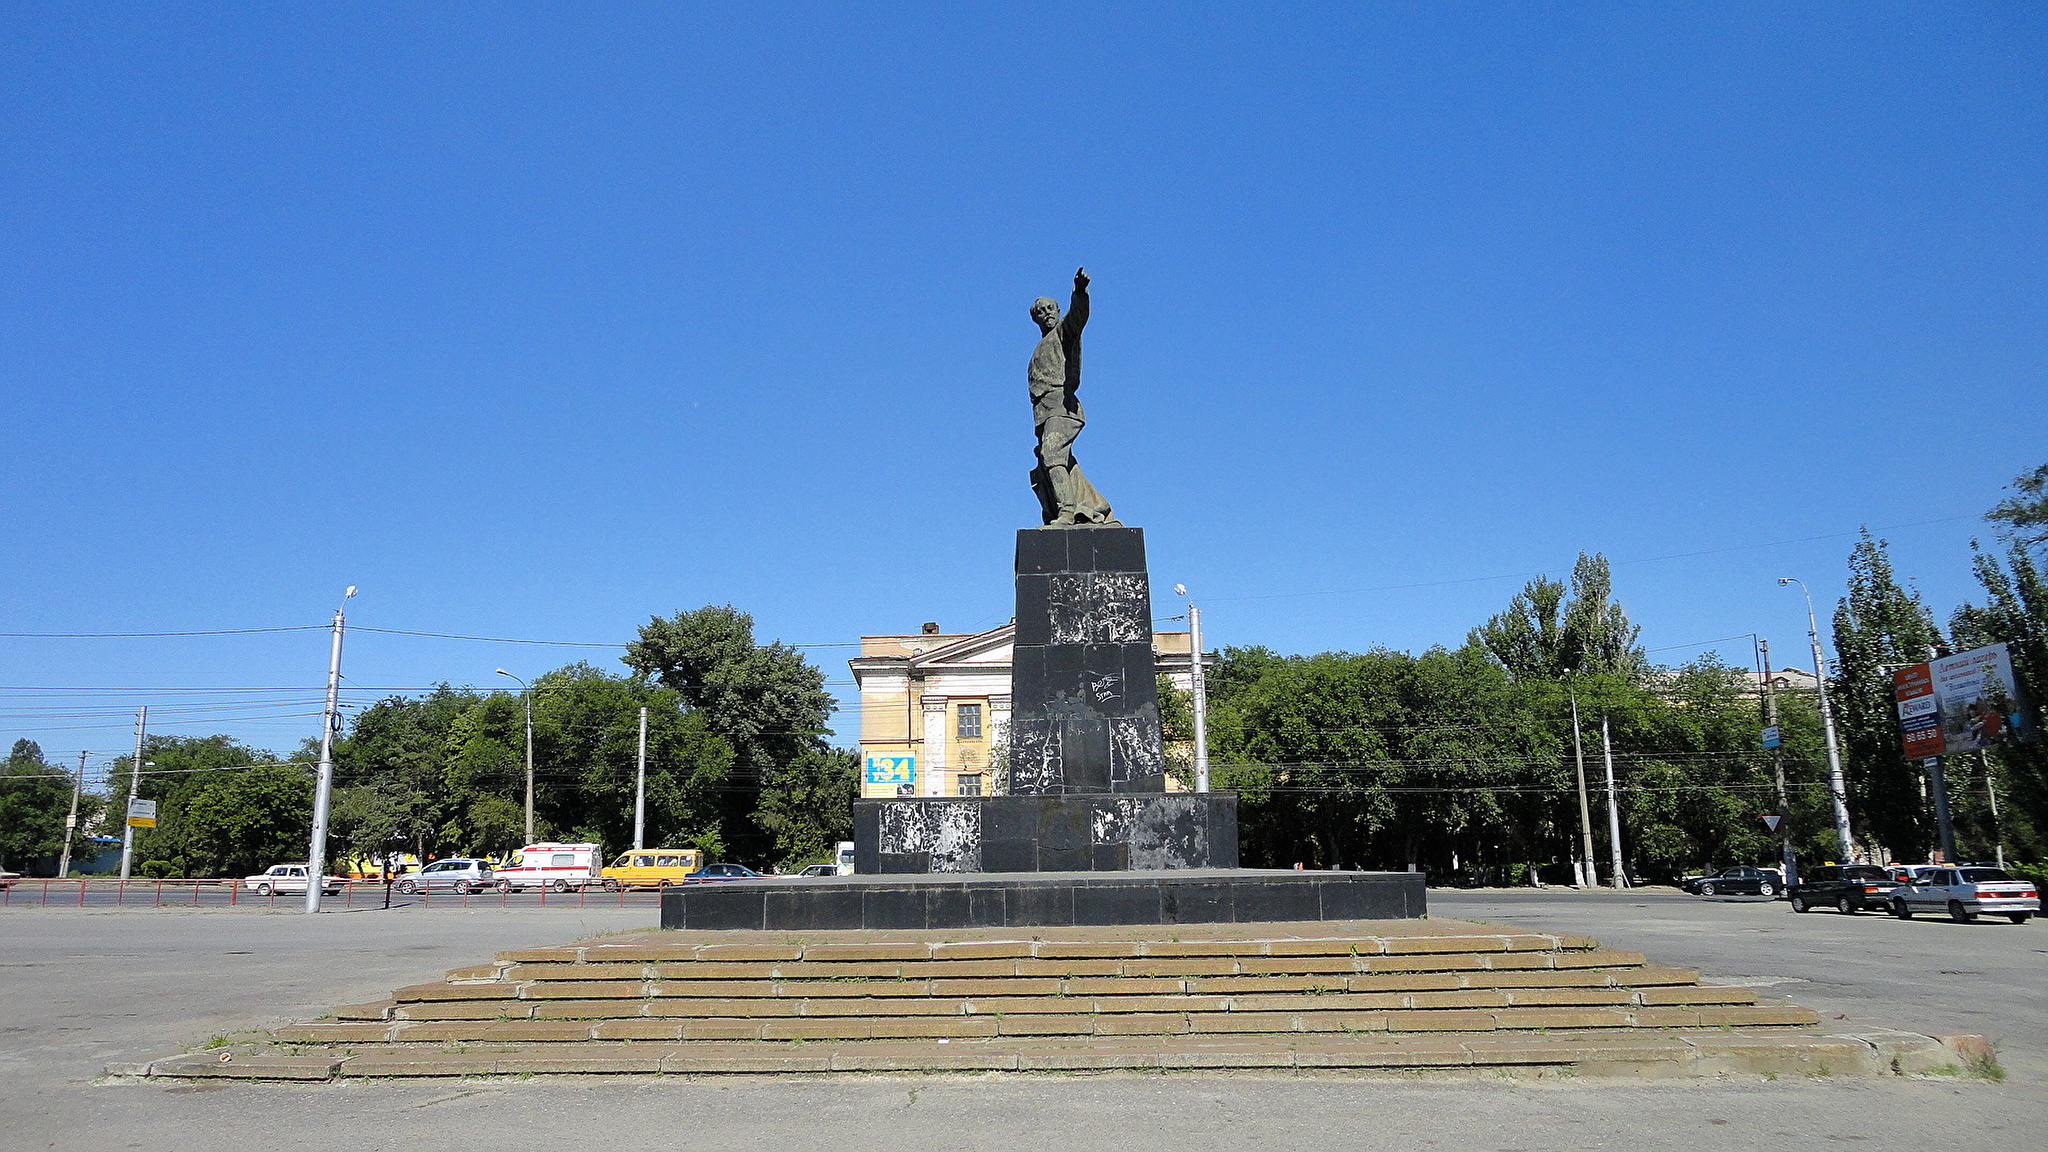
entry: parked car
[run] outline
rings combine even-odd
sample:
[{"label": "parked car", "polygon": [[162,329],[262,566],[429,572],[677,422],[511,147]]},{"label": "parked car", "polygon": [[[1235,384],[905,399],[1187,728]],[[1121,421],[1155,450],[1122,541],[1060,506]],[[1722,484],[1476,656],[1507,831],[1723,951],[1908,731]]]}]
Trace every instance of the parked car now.
[{"label": "parked car", "polygon": [[[271,867],[264,873],[246,877],[241,887],[260,895],[297,893],[304,894],[308,887],[309,866],[305,864],[282,864]],[[344,877],[329,875],[322,878],[321,888],[324,894],[331,895],[339,894],[347,882]]]},{"label": "parked car", "polygon": [[1808,869],[1800,881],[1788,889],[1792,910],[1803,913],[1817,907],[1833,907],[1841,913],[1850,914],[1865,910],[1888,911],[1891,897],[1899,883],[1885,868],[1872,865],[1829,865]]},{"label": "parked car", "polygon": [[1689,877],[1682,880],[1680,886],[1684,891],[1705,896],[1748,894],[1774,897],[1785,888],[1779,871],[1748,866],[1734,866],[1710,875]]},{"label": "parked car", "polygon": [[1893,864],[1886,866],[1893,878],[1901,884],[1915,883],[1942,867],[1934,864],[1909,865]]},{"label": "parked car", "polygon": [[1953,867],[1936,867],[1913,883],[1902,884],[1891,893],[1890,905],[1893,916],[1908,920],[1917,912],[1946,911],[1955,922],[1969,922],[1981,914],[2006,916],[2015,924],[2023,924],[2040,911],[2039,894],[2032,881],[2016,880],[2000,868],[1968,865]]},{"label": "parked car", "polygon": [[682,882],[705,865],[702,852],[695,849],[632,850],[622,854],[602,872],[602,886],[607,890],[650,887],[660,889]]},{"label": "parked car", "polygon": [[687,882],[723,881],[761,878],[759,874],[743,866],[732,864],[713,864],[690,874],[685,878]]},{"label": "parked car", "polygon": [[474,894],[494,885],[494,870],[488,861],[465,858],[449,858],[432,862],[414,872],[405,873],[395,880],[393,887],[398,893],[431,892],[437,890],[448,890],[466,894]]},{"label": "parked car", "polygon": [[835,876],[840,874],[838,866],[834,864],[814,864],[803,868],[796,876],[804,878],[811,878]]}]

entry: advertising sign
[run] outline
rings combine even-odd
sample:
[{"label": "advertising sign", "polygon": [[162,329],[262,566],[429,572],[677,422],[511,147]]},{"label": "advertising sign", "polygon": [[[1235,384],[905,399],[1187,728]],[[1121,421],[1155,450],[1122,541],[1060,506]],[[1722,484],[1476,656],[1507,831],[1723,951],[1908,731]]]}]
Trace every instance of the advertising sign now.
[{"label": "advertising sign", "polygon": [[865,780],[866,784],[905,785],[913,784],[915,779],[915,756],[890,757],[870,756],[865,760]]},{"label": "advertising sign", "polygon": [[1780,748],[1782,744],[1782,734],[1779,726],[1773,725],[1762,728],[1762,736],[1761,743],[1763,748],[1767,750]]},{"label": "advertising sign", "polygon": [[157,826],[157,801],[132,797],[128,802],[127,825],[131,827],[151,828]]},{"label": "advertising sign", "polygon": [[1894,672],[1894,690],[1905,758],[1919,759],[1968,751],[2032,737],[2023,730],[2024,718],[2006,644],[1999,643],[1921,664],[1904,667]]}]

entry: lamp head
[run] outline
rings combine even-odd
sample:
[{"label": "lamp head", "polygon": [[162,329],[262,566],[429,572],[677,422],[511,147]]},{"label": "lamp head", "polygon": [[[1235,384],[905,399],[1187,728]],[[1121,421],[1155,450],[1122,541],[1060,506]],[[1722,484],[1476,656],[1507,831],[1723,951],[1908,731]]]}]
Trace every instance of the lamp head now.
[{"label": "lamp head", "polygon": [[1781,577],[1776,579],[1779,586],[1784,586],[1792,583],[1792,578],[1787,578]]},{"label": "lamp head", "polygon": [[496,674],[510,676],[511,674],[501,667],[494,670]]},{"label": "lamp head", "polygon": [[1187,593],[1186,585],[1177,583],[1174,587],[1174,591],[1176,595],[1185,597]]},{"label": "lamp head", "polygon": [[345,589],[344,600],[351,599],[357,594],[357,586],[351,585]]}]

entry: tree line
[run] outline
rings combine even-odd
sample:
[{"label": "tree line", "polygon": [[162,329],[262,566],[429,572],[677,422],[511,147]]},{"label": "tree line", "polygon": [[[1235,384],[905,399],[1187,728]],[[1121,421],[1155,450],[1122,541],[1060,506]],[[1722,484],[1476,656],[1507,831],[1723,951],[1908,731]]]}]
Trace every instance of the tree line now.
[{"label": "tree line", "polygon": [[[535,839],[601,843],[609,851],[632,846],[642,710],[646,711],[646,844],[701,849],[709,858],[777,868],[827,859],[835,842],[849,837],[858,758],[827,743],[832,702],[820,671],[789,645],[755,642],[751,617],[726,605],[652,618],[627,649],[621,674],[577,662],[537,677],[524,695],[442,686],[427,694],[380,699],[350,719],[335,741],[329,849],[331,858],[502,856],[526,844],[526,707],[533,709]],[[138,795],[158,802],[158,826],[136,831],[134,859],[142,875],[239,875],[307,856],[317,738],[287,757],[253,749],[227,737],[148,737]],[[0,775],[0,860],[24,860],[57,855],[72,782],[24,740]],[[125,815],[95,795],[85,827],[118,836]],[[107,791],[125,799],[133,757],[122,757],[112,768]]]},{"label": "tree line", "polygon": [[[1786,814],[1802,861],[1838,860],[1824,736],[1813,692],[1777,694],[1782,746],[1775,755],[1760,744],[1765,704],[1754,672],[1705,658],[1677,667],[1653,666],[1612,590],[1609,564],[1600,555],[1580,555],[1570,580],[1534,579],[1456,648],[1283,656],[1263,647],[1223,649],[1210,675],[1210,754],[1214,787],[1239,792],[1243,858],[1249,865],[1421,869],[1442,877],[1493,882],[1569,877],[1589,822],[1603,874],[1607,869],[1606,760],[1611,754],[1627,871],[1662,881],[1716,864],[1773,862],[1778,845],[1761,816],[1779,813],[1777,769],[1786,775]],[[1938,841],[1925,768],[1902,755],[1891,673],[1900,666],[2000,641],[2010,644],[2016,680],[2034,732],[2048,691],[2048,595],[2039,551],[2048,541],[2048,465],[2015,480],[2016,495],[1990,510],[1998,545],[1973,544],[1971,562],[1986,601],[1957,606],[1946,629],[1893,571],[1885,543],[1864,533],[1848,557],[1849,583],[1832,621],[1836,659],[1829,678],[1857,853],[1868,859],[1924,860]],[[2040,862],[2048,841],[2048,743],[2014,743],[1947,760],[1950,801],[1961,857]],[[1162,692],[1170,736],[1190,738],[1185,697]],[[1579,812],[1578,762],[1587,764],[1590,821]]]}]

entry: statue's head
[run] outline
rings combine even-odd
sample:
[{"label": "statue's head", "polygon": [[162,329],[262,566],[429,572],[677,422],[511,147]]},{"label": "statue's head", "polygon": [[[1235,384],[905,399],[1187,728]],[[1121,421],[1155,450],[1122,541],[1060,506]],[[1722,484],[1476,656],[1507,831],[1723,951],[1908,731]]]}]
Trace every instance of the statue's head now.
[{"label": "statue's head", "polygon": [[1031,305],[1030,312],[1032,319],[1039,324],[1042,331],[1050,331],[1060,323],[1060,309],[1055,301],[1046,297],[1038,297]]}]

